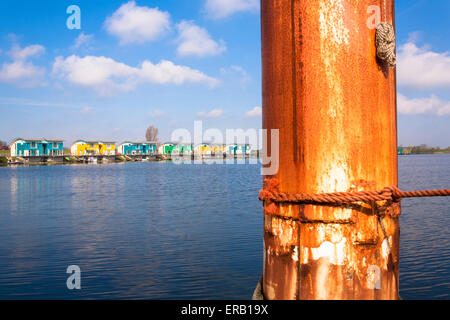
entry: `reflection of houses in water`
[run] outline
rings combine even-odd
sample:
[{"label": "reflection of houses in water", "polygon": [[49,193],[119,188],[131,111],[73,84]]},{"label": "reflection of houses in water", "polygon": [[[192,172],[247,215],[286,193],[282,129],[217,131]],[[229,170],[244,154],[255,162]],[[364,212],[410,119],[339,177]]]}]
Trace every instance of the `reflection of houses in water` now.
[{"label": "reflection of houses in water", "polygon": [[17,213],[18,207],[18,180],[16,176],[14,174],[10,179],[11,194],[10,213],[10,214],[14,215]]},{"label": "reflection of houses in water", "polygon": [[152,155],[157,152],[156,151],[156,142],[152,142],[148,141],[149,142],[124,142],[118,146],[117,153],[123,155]]},{"label": "reflection of houses in water", "polygon": [[78,140],[73,143],[71,147],[71,154],[76,156],[95,155],[115,155],[115,142],[111,141],[96,141],[82,140]]},{"label": "reflection of houses in water", "polygon": [[[43,175],[40,169],[34,173],[27,172],[27,171],[17,167],[11,167],[11,172],[8,180],[10,187],[10,199],[2,202],[5,211],[11,215],[22,214],[25,212],[33,209],[40,210],[48,205],[52,206],[52,208],[59,208],[60,203],[57,197],[53,193],[51,196],[52,200],[46,201],[42,201],[42,196],[35,196],[38,195],[47,195],[49,190],[63,190],[65,184],[67,180],[65,179],[55,178],[57,174],[53,175],[53,173],[47,172]],[[55,203],[59,205],[54,206]]]},{"label": "reflection of houses in water", "polygon": [[63,145],[63,139],[47,139],[21,138],[17,138],[10,144],[10,148],[11,156],[18,157],[36,157],[57,156],[61,156],[64,154]]}]

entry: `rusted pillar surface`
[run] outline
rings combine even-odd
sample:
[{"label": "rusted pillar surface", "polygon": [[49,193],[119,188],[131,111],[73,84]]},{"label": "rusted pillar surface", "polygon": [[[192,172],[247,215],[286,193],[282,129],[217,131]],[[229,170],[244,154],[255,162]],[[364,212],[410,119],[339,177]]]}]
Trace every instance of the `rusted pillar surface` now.
[{"label": "rusted pillar surface", "polygon": [[[278,179],[280,191],[294,193],[320,193],[374,190],[397,184],[396,78],[395,69],[384,68],[376,59],[375,30],[368,27],[369,6],[379,6],[382,19],[394,24],[394,0],[386,0],[387,20],[384,16],[383,1],[367,0],[262,0],[263,127],[267,129],[280,129],[279,171],[275,176],[265,177]],[[263,291],[266,299],[398,299],[399,241],[399,204],[389,204],[386,211],[379,208],[383,203],[357,204],[340,206],[294,205],[283,204],[264,207],[264,258]]]}]

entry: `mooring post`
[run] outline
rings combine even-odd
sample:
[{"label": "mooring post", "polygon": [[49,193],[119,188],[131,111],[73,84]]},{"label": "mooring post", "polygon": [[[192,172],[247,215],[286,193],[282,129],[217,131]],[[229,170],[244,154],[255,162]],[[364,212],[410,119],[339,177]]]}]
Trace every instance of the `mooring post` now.
[{"label": "mooring post", "polygon": [[[279,171],[273,176],[265,176],[265,182],[283,192],[296,193],[324,193],[379,190],[397,184],[396,71],[377,59],[375,41],[376,26],[380,22],[388,22],[394,26],[394,0],[261,0],[262,27],[263,129],[279,129]],[[400,203],[364,202],[348,205],[327,205],[272,203],[264,205],[264,266],[262,291],[265,299],[398,299],[399,243],[399,225]],[[272,148],[267,138],[269,154]]]}]

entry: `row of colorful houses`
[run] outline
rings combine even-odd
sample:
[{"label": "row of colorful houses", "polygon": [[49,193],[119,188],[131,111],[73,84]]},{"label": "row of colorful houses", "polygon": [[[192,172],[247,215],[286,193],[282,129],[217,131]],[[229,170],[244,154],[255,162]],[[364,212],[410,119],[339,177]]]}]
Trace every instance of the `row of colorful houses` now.
[{"label": "row of colorful houses", "polygon": [[[170,142],[159,144],[150,141],[140,142],[125,141],[116,147],[116,142],[112,141],[84,140],[77,140],[71,146],[70,151],[71,155],[78,156],[96,156],[100,155],[104,156],[125,155],[149,156],[157,154],[169,156],[174,155],[180,155],[187,156],[195,154],[195,155],[208,156],[221,154],[235,156],[249,155],[252,147],[248,144],[230,144],[226,145],[205,143],[196,145]],[[60,139],[35,139],[17,138],[10,144],[11,156],[37,157],[48,156],[64,156],[64,151],[63,144],[64,140]]]},{"label": "row of colorful houses", "polygon": [[204,156],[221,155],[239,156],[240,155],[250,155],[252,149],[249,144],[231,144],[227,145],[215,144],[209,144],[205,143],[196,145],[188,144],[181,144],[168,142],[158,146],[158,153],[162,155],[192,155],[192,154]]},{"label": "row of colorful houses", "polygon": [[397,150],[397,154],[400,155],[407,155],[411,154],[413,147],[398,147]]}]

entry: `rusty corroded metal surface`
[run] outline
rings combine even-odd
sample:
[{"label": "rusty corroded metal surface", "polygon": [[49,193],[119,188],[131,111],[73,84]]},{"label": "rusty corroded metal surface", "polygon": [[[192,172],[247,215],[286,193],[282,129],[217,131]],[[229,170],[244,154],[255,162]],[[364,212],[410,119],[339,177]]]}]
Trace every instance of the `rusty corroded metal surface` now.
[{"label": "rusty corroded metal surface", "polygon": [[[267,129],[280,129],[279,171],[273,178],[279,179],[279,191],[293,193],[323,193],[374,190],[397,184],[396,73],[376,60],[375,29],[368,28],[369,6],[378,6],[384,20],[383,1],[365,0],[262,0],[263,127]],[[264,207],[264,258],[263,291],[266,299],[398,299],[399,243],[399,223],[400,205],[396,202],[387,207],[384,203],[357,204],[333,206],[274,204]],[[394,25],[394,0],[386,0],[387,21]]]}]

